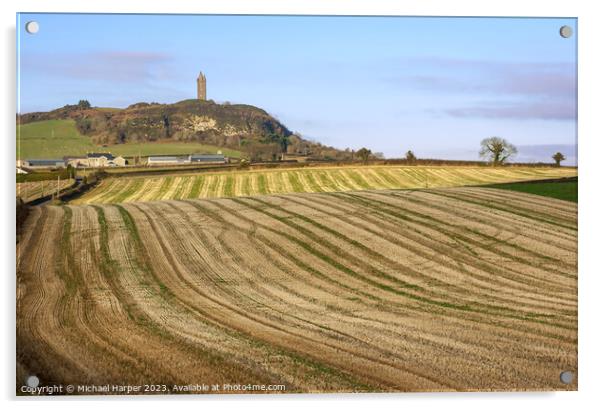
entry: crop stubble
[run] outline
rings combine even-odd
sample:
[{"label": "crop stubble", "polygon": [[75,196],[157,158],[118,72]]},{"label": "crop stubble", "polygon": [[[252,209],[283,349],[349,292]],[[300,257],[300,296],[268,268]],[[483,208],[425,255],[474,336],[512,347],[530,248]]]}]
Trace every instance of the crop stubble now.
[{"label": "crop stubble", "polygon": [[[562,385],[558,377],[561,370],[577,371],[577,327],[576,204],[522,193],[467,187],[416,191],[344,192],[172,201],[36,208],[27,222],[18,249],[18,370],[21,376],[34,372],[45,382],[283,383],[294,392],[328,391],[541,390],[576,389],[576,384]],[[206,186],[226,186],[233,197],[262,183],[252,178],[228,182],[228,174],[214,180],[195,179],[178,191],[177,182],[163,181],[162,199],[175,192],[203,191]],[[330,188],[328,175],[314,172],[311,176],[267,175],[288,180],[289,189]],[[341,188],[358,188],[367,183],[385,186],[394,169],[383,173],[351,176]]]},{"label": "crop stubble", "polygon": [[362,167],[337,168],[321,167],[304,169],[237,171],[217,173],[207,173],[202,175],[114,178],[103,180],[99,186],[73,201],[74,204],[105,203],[226,197],[241,197],[258,195],[311,192],[353,191],[371,189],[415,189],[475,185],[576,176],[576,170],[571,168],[520,168],[514,167],[499,169],[494,168],[451,166],[447,167],[395,166],[366,166]]}]

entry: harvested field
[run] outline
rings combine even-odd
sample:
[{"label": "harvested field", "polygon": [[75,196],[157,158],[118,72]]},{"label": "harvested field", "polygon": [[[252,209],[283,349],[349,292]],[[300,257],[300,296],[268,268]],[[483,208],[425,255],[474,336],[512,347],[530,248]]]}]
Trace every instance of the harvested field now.
[{"label": "harvested field", "polygon": [[[16,193],[17,197],[21,197],[24,202],[29,202],[52,193],[56,193],[57,189],[57,180],[45,180],[47,181],[28,182],[16,183]],[[68,187],[74,183],[74,179],[65,179],[60,181],[59,190],[61,190]]]},{"label": "harvested field", "polygon": [[[39,376],[42,384],[248,384],[283,384],[288,392],[511,390],[577,390],[577,381],[565,386],[558,378],[562,370],[577,371],[577,203],[511,191],[466,187],[445,189],[297,194],[218,199],[36,207],[27,220],[17,250],[17,384],[29,373]],[[182,186],[178,178],[144,182],[128,197],[121,188],[102,188],[95,200],[123,197],[120,201],[160,198],[216,195],[217,188],[236,194],[251,191],[274,192],[271,178],[287,177],[293,190],[308,183],[334,183],[333,173],[322,171],[297,181],[289,172],[252,175],[240,187],[225,175]],[[373,170],[372,180],[386,186],[399,170]],[[345,189],[356,188],[367,174],[345,182]],[[431,171],[448,180],[460,177],[449,170]],[[538,170],[518,169],[528,174]]]},{"label": "harvested field", "polygon": [[577,176],[577,170],[572,168],[553,168],[513,167],[500,168],[449,166],[428,167],[416,166],[363,166],[359,167],[322,167],[303,169],[245,171],[154,177],[143,177],[113,178],[105,179],[99,186],[73,202],[75,204],[132,202],[136,201],[173,200],[224,197],[235,197],[289,193],[351,191],[371,189],[406,189],[478,185]]}]

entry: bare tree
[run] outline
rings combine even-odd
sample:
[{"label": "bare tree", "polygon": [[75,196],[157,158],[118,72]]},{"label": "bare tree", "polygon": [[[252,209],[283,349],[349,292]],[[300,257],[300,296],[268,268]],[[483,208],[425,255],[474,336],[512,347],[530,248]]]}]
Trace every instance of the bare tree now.
[{"label": "bare tree", "polygon": [[552,157],[555,162],[556,167],[561,167],[560,162],[565,160],[567,158],[560,152],[556,152]]},{"label": "bare tree", "polygon": [[491,138],[486,138],[481,141],[481,149],[479,153],[480,157],[489,160],[493,166],[503,165],[511,157],[517,153],[517,148],[503,138],[495,137],[489,137]]}]

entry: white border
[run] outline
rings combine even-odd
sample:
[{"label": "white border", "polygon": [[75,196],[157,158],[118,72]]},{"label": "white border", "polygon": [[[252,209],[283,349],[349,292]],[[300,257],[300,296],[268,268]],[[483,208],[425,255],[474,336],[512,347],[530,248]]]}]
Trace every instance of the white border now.
[{"label": "white border", "polygon": [[349,0],[219,0],[207,1],[175,0],[163,1],[105,0],[100,2],[65,0],[43,1],[12,0],[0,2],[3,40],[2,89],[1,108],[3,131],[0,138],[3,152],[1,186],[3,194],[2,224],[3,230],[1,247],[5,262],[2,271],[2,327],[1,348],[4,358],[0,376],[1,396],[10,406],[27,407],[41,405],[52,407],[106,406],[129,407],[134,404],[152,408],[171,403],[174,397],[90,398],[85,399],[61,398],[38,400],[14,398],[15,289],[14,268],[14,226],[15,92],[15,12],[24,12],[200,13],[231,14],[297,14],[501,16],[579,17],[579,169],[580,178],[579,209],[579,392],[545,393],[465,393],[349,395],[223,396],[177,397],[176,405],[235,407],[329,407],[340,404],[350,408],[367,406],[394,407],[499,408],[537,406],[544,404],[546,408],[591,407],[601,399],[597,396],[600,379],[600,325],[602,268],[596,262],[600,254],[601,241],[600,166],[602,151],[599,108],[602,104],[600,81],[601,66],[599,49],[602,36],[602,16],[594,9],[595,1],[549,1],[410,0],[406,1],[378,0],[367,1]]}]

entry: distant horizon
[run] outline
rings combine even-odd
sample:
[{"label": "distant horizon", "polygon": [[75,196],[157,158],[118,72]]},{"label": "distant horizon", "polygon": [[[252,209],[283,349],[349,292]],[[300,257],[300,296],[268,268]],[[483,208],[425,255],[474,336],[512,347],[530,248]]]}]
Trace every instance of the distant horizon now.
[{"label": "distant horizon", "polygon": [[[554,153],[559,152],[563,153],[566,158],[563,162],[563,166],[577,166],[577,144],[556,145],[543,144],[539,145],[517,145],[518,155],[511,159],[510,163],[552,163],[553,161],[551,157]],[[478,157],[478,149],[474,149],[461,152],[446,151],[431,157],[422,156],[421,152],[413,151],[421,159],[450,160],[469,160],[478,161],[482,160]],[[154,101],[140,101],[134,102],[123,107],[94,105],[91,101],[87,101],[91,103],[92,108],[108,109],[125,109],[129,106],[141,103],[159,103]],[[397,159],[402,158],[406,155],[402,153],[398,156],[389,156],[385,155],[385,159]],[[319,142],[323,144],[320,140],[306,135],[302,135],[307,139],[313,142]],[[78,101],[48,110],[50,111],[62,108],[68,105],[75,105]],[[29,112],[24,112],[18,115],[40,112],[49,112],[47,111],[33,111]],[[158,104],[174,104],[185,100],[180,101],[160,103]],[[476,157],[473,159],[465,159],[468,155]],[[222,104],[227,101],[214,101],[215,103]],[[233,104],[240,104],[236,102],[230,102]],[[526,148],[528,153],[523,152]],[[370,149],[370,145],[365,147]],[[454,154],[459,155],[455,158]],[[346,149],[344,147],[339,149]]]},{"label": "distant horizon", "polygon": [[[356,149],[365,146],[390,158],[403,156],[410,149],[419,157],[478,161],[478,145],[482,138],[496,135],[506,139],[520,148],[514,162],[551,162],[550,149],[560,149],[567,158],[564,165],[576,165],[576,19],[546,18],[329,17],[295,16],[235,16],[18,14],[18,113],[49,111],[84,99],[98,107],[123,108],[139,102],[173,103],[195,98],[197,72],[202,71],[207,75],[207,98],[223,103],[255,105],[271,114],[292,131],[331,147]],[[40,22],[40,33],[31,36],[24,31],[24,22],[32,20]],[[574,35],[567,39],[557,34],[560,25],[573,26]]]}]

